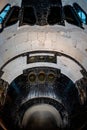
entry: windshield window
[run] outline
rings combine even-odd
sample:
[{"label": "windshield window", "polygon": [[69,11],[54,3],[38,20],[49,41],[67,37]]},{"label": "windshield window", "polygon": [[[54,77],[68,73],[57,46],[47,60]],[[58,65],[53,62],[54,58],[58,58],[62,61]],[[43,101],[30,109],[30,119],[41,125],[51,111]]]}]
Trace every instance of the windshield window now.
[{"label": "windshield window", "polygon": [[4,23],[3,22],[7,15],[11,7],[11,5],[9,4],[4,7],[4,8],[0,13],[0,23]]},{"label": "windshield window", "polygon": [[76,3],[74,3],[73,6],[76,11],[82,22],[82,23],[87,24],[87,15],[85,11]]}]

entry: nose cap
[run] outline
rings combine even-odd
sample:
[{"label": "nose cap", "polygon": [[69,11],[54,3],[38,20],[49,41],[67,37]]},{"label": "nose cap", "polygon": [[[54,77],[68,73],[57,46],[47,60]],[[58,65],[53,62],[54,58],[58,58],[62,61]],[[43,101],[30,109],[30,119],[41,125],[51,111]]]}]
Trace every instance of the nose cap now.
[{"label": "nose cap", "polygon": [[22,126],[23,126],[25,130],[37,130],[35,129],[44,130],[49,130],[47,129],[51,130],[49,129],[54,130],[54,129],[59,130],[61,130],[58,128],[60,128],[62,124],[62,120],[60,114],[53,106],[45,104],[41,105],[34,106],[27,110],[24,115],[22,122]]}]

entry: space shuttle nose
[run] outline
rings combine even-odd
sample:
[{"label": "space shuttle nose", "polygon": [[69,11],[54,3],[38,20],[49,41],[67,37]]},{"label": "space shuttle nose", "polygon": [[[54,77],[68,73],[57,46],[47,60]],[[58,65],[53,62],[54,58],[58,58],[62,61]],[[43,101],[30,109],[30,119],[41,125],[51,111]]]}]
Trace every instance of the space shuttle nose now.
[{"label": "space shuttle nose", "polygon": [[59,127],[61,127],[62,123],[61,117],[59,113],[55,108],[51,106],[46,104],[41,104],[43,105],[37,105],[32,107],[28,110],[25,112],[23,119],[22,124],[24,128],[24,130],[35,130],[37,129],[42,130],[46,129],[45,130],[51,129],[52,130],[56,130],[54,129],[59,130],[60,130]]}]

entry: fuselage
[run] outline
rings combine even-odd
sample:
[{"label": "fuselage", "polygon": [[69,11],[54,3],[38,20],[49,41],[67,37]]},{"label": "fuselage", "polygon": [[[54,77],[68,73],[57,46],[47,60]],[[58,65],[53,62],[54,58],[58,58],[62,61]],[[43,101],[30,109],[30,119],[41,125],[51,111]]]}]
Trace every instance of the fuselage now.
[{"label": "fuselage", "polygon": [[8,1],[3,0],[0,5],[1,15],[8,5],[7,15],[1,16],[1,21],[0,25],[1,29],[0,38],[0,108],[0,112],[2,121],[0,126],[5,130],[5,126],[9,130],[24,129],[22,130],[35,129],[56,129],[77,130],[82,129],[87,126],[83,124],[87,119],[86,109],[87,105],[87,59],[87,18],[87,2],[82,0],[74,1],[48,0],[44,1],[34,0],[30,1],[26,0],[20,1],[15,0],[15,1],[8,0]]}]

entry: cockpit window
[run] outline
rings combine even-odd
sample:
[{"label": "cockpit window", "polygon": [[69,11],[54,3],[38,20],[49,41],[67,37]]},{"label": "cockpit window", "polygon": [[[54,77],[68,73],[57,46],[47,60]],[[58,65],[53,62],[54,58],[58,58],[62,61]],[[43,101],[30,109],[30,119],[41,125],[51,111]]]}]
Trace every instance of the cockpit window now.
[{"label": "cockpit window", "polygon": [[20,8],[19,6],[13,6],[12,8],[10,4],[7,4],[0,13],[0,32],[2,32],[2,31],[5,27],[10,26],[17,23],[19,14]]},{"label": "cockpit window", "polygon": [[62,1],[60,0],[45,0],[47,1],[42,0],[38,1],[40,0],[22,0],[21,7],[17,6],[12,6],[12,8],[10,4],[8,4],[4,7],[0,13],[0,33],[6,27],[10,26],[17,23],[19,19],[19,26],[26,25],[26,24],[31,25],[39,25],[41,26],[49,24],[50,25],[58,24],[61,25],[65,25],[65,20],[69,23],[80,27],[83,28],[83,23],[86,24],[87,24],[87,15],[85,11],[76,3],[75,3],[71,6],[72,5],[68,5],[62,6]]},{"label": "cockpit window", "polygon": [[7,18],[5,22],[5,26],[8,27],[6,26],[10,26],[17,23],[19,15],[20,7],[16,6],[12,6],[14,7],[11,7],[11,9]]},{"label": "cockpit window", "polygon": [[62,19],[62,12],[61,8],[56,6],[57,7],[53,6],[55,7],[50,7],[48,18],[48,24],[52,25],[61,23]]},{"label": "cockpit window", "polygon": [[58,24],[64,25],[64,19],[63,14],[62,1],[60,0],[22,0],[21,10],[20,25],[21,26],[25,24],[33,25],[37,24],[36,25],[44,26],[45,25],[49,25],[47,24],[51,25]]},{"label": "cockpit window", "polygon": [[0,24],[2,24],[7,15],[11,8],[11,5],[9,4],[7,4],[0,13]]},{"label": "cockpit window", "polygon": [[76,25],[82,28],[82,21],[81,20],[72,6],[68,5],[67,5],[63,7],[65,8],[64,9],[65,19],[68,23]]},{"label": "cockpit window", "polygon": [[76,3],[74,3],[73,6],[81,20],[84,24],[87,24],[87,15],[85,11]]},{"label": "cockpit window", "polygon": [[35,8],[31,7],[27,6],[29,7],[23,7],[23,23],[25,24],[34,25],[36,23],[36,19],[34,9]]}]

